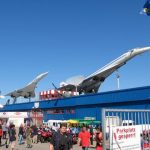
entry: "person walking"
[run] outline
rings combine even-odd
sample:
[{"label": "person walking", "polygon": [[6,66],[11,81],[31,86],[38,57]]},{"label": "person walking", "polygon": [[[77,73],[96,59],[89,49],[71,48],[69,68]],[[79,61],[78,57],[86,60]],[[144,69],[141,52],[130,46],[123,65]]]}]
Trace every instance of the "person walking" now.
[{"label": "person walking", "polygon": [[15,126],[12,122],[12,124],[10,124],[9,131],[9,138],[11,150],[14,150],[16,142],[16,131]]},{"label": "person walking", "polygon": [[1,141],[3,134],[2,125],[0,125],[0,147],[1,145]]},{"label": "person walking", "polygon": [[96,134],[95,141],[96,139],[96,150],[103,150],[102,146],[103,138],[102,129],[100,128],[98,128]]},{"label": "person walking", "polygon": [[37,141],[38,129],[36,125],[34,125],[32,129],[33,142],[34,143],[38,144],[37,143]]},{"label": "person walking", "polygon": [[82,130],[79,134],[78,139],[79,137],[78,143],[81,147],[82,145],[82,150],[88,150],[88,149],[90,145],[90,132],[88,132],[86,126],[84,126],[83,125]]},{"label": "person walking", "polygon": [[90,138],[90,144],[93,145],[93,129],[92,125],[89,125]]},{"label": "person walking", "polygon": [[3,139],[6,139],[8,129],[5,121],[2,126],[3,134]]},{"label": "person walking", "polygon": [[24,142],[23,141],[24,129],[23,124],[21,124],[19,128],[19,135],[18,133],[19,137],[19,145],[23,144]]},{"label": "person walking", "polygon": [[26,134],[26,140],[27,148],[32,148],[32,142],[31,138],[32,130],[30,126],[31,125],[27,125]]},{"label": "person walking", "polygon": [[67,129],[66,124],[62,124],[61,123],[60,128],[57,132],[54,133],[50,142],[50,146],[49,150],[72,150],[73,145],[72,141],[72,137],[71,134],[67,133]]}]

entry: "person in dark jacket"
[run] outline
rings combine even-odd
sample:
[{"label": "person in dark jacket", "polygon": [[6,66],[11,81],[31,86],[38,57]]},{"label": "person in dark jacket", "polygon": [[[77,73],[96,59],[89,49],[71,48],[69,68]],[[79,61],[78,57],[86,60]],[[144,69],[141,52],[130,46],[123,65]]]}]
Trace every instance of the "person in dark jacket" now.
[{"label": "person in dark jacket", "polygon": [[33,139],[33,143],[36,143],[37,145],[37,141],[38,129],[36,125],[35,124],[32,128],[32,133]]},{"label": "person in dark jacket", "polygon": [[90,124],[89,126],[89,131],[91,136],[90,137],[90,144],[93,145],[93,128]]},{"label": "person in dark jacket", "polygon": [[21,124],[19,128],[19,135],[18,133],[19,137],[19,145],[23,144],[24,142],[23,141],[24,129],[23,124]]},{"label": "person in dark jacket", "polygon": [[57,132],[54,133],[50,142],[50,149],[48,150],[72,150],[73,145],[72,141],[72,137],[71,134],[67,133],[67,129],[66,124],[62,124],[61,123],[60,128]]},{"label": "person in dark jacket", "polygon": [[16,143],[16,132],[15,125],[14,124],[10,124],[9,131],[9,138],[11,149],[12,150],[14,150]]}]

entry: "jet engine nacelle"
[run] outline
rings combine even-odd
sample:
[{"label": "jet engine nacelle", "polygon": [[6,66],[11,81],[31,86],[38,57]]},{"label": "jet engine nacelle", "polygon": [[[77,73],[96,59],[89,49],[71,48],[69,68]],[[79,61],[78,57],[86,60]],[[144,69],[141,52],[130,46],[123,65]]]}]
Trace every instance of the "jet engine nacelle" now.
[{"label": "jet engine nacelle", "polygon": [[28,98],[35,97],[35,93],[33,92],[28,92],[30,93],[26,93],[24,96],[24,98]]},{"label": "jet engine nacelle", "polygon": [[25,95],[24,98],[29,98],[29,96]]}]

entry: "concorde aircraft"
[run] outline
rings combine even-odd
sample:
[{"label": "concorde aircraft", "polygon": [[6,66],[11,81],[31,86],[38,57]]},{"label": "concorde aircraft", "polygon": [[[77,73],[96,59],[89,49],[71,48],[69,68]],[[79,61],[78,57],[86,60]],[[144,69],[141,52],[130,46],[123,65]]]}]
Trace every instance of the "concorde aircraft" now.
[{"label": "concorde aircraft", "polygon": [[23,88],[16,90],[5,95],[6,96],[11,96],[14,100],[14,104],[16,100],[18,97],[30,98],[29,99],[33,97],[35,97],[35,89],[39,81],[43,79],[48,73],[49,72],[44,72],[46,73],[43,73],[39,75],[32,81]]},{"label": "concorde aircraft", "polygon": [[97,93],[101,84],[103,83],[106,78],[119,68],[126,64],[126,62],[133,58],[134,57],[140,54],[145,52],[150,51],[150,47],[144,47],[142,48],[138,48],[132,49],[106,65],[90,75],[86,77],[80,76],[76,76],[71,78],[65,82],[61,82],[60,84],[60,88],[58,88],[58,90],[71,91],[76,91],[80,93],[80,94],[82,93],[86,94],[87,93]]}]

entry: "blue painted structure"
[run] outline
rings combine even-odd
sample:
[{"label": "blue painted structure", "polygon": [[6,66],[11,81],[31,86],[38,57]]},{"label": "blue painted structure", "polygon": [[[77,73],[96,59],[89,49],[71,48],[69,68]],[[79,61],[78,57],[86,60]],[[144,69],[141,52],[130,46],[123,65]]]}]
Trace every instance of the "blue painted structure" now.
[{"label": "blue painted structure", "polygon": [[[73,97],[63,99],[39,101],[27,103],[13,104],[9,105],[5,105],[5,107],[1,109],[0,108],[0,112],[17,111],[29,111],[34,109],[35,110],[37,111],[42,110],[44,113],[44,119],[45,121],[51,119],[71,119],[75,118],[82,119],[85,117],[94,117],[97,119],[95,120],[100,120],[101,116],[101,108],[123,108],[132,109],[130,108],[139,109],[150,109],[150,86],[145,86],[147,87],[140,87],[136,88],[119,90],[115,91],[102,92],[97,94],[92,94]],[[57,111],[55,110],[60,111],[64,113],[54,114],[50,114],[46,111]],[[39,103],[39,108],[35,109],[35,103]]]}]

